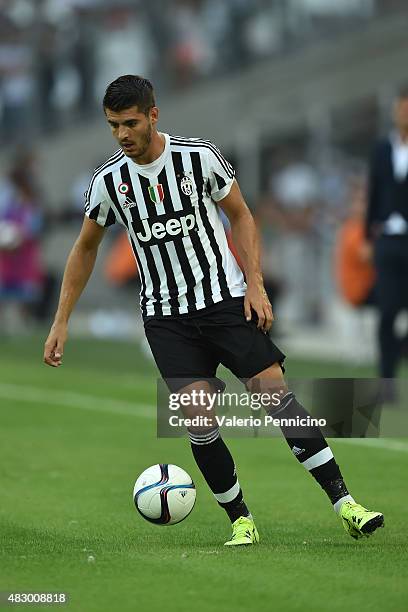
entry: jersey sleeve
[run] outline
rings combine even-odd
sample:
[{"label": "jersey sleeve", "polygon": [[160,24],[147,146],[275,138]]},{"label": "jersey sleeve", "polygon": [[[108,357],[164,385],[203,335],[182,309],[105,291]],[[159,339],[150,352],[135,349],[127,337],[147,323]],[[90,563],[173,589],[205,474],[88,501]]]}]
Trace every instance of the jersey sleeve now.
[{"label": "jersey sleeve", "polygon": [[215,145],[211,144],[208,155],[208,164],[209,194],[214,201],[218,202],[228,195],[232,186],[235,176],[235,171],[232,165],[224,158],[219,150]]},{"label": "jersey sleeve", "polygon": [[103,227],[107,227],[115,223],[116,218],[104,185],[103,177],[100,175],[94,175],[91,181],[88,190],[84,193],[85,199],[84,212],[87,217],[94,220]]}]

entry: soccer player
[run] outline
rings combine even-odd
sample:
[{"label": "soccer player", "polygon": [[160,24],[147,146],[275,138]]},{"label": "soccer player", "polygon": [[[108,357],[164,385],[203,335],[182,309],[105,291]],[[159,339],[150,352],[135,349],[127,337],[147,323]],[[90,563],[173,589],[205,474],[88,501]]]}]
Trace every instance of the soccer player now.
[{"label": "soccer player", "polygon": [[[215,373],[221,363],[246,384],[248,391],[268,389],[280,393],[280,403],[267,409],[271,415],[288,419],[309,415],[287,388],[283,376],[284,355],[272,342],[268,334],[273,318],[272,309],[265,291],[261,272],[259,240],[252,216],[242,196],[231,165],[210,141],[173,136],[157,131],[159,114],[151,82],[138,76],[124,75],[108,85],[103,101],[105,116],[120,149],[95,171],[86,195],[83,226],[68,258],[55,319],[45,344],[44,362],[53,367],[61,366],[70,315],[92,272],[100,243],[107,227],[116,222],[125,227],[140,271],[141,283],[140,303],[146,335],[160,373],[172,392],[210,392],[225,386]],[[217,501],[226,511],[232,523],[232,537],[225,545],[245,545],[258,543],[259,537],[253,518],[244,501],[233,459],[213,420],[208,427],[188,428],[194,458]],[[328,495],[347,532],[356,539],[369,535],[383,524],[383,514],[365,509],[354,501],[347,489],[331,450],[317,427],[299,429],[281,426],[282,431],[295,457],[311,474]],[[230,221],[234,243],[244,268],[246,281],[228,246],[220,215],[221,208]],[[185,407],[184,414],[191,417],[197,408]]]}]

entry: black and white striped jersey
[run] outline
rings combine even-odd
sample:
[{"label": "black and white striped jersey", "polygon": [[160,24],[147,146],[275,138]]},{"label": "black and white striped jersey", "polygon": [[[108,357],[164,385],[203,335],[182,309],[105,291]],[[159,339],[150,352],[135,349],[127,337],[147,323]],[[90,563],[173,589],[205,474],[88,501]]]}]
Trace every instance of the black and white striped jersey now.
[{"label": "black and white striped jersey", "polygon": [[141,277],[140,305],[143,316],[168,316],[189,313],[205,308],[223,300],[244,295],[246,287],[242,273],[228,246],[219,208],[216,203],[228,194],[234,180],[234,169],[212,142],[193,138],[184,138],[165,134],[165,149],[158,159],[147,165],[138,165],[119,150],[94,172],[89,188],[85,195],[85,214],[103,227],[118,222],[126,228]]}]

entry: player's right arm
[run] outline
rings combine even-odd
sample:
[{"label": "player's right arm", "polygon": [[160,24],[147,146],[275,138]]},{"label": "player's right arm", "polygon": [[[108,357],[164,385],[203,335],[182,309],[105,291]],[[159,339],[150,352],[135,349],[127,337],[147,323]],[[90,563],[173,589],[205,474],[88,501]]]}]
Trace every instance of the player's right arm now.
[{"label": "player's right arm", "polygon": [[73,309],[88,281],[94,267],[99,245],[107,229],[85,216],[81,231],[68,257],[64,273],[58,306],[54,321],[44,347],[44,361],[48,366],[57,367],[61,365],[64,347],[67,338],[68,322]]}]

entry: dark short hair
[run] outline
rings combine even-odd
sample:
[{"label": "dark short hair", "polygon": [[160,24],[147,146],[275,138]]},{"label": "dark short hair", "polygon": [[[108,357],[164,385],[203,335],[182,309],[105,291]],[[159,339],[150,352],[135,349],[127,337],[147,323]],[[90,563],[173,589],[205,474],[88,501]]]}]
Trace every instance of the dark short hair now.
[{"label": "dark short hair", "polygon": [[119,77],[108,85],[103,100],[103,107],[116,112],[120,112],[137,105],[139,111],[147,115],[150,110],[155,104],[155,99],[153,87],[149,80],[137,75],[124,75]]}]

